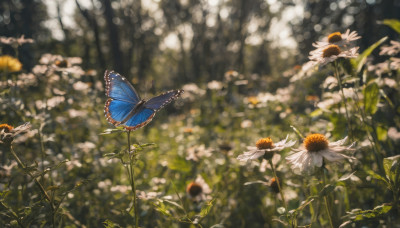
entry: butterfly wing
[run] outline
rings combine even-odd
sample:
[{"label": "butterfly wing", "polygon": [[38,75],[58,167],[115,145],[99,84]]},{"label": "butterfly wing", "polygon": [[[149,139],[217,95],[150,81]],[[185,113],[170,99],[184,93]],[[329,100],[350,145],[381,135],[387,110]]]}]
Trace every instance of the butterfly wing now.
[{"label": "butterfly wing", "polygon": [[108,121],[115,126],[122,125],[129,131],[135,130],[148,124],[152,119],[157,111],[180,96],[183,92],[183,90],[172,90],[150,99],[146,102],[140,99],[140,97],[133,87],[124,77],[117,73],[112,71],[105,71],[106,95],[109,97],[106,102],[105,107],[105,114]]},{"label": "butterfly wing", "polygon": [[112,98],[112,99],[124,101],[136,104],[140,101],[140,97],[139,95],[134,88],[128,81],[126,78],[117,73],[113,71],[109,71],[105,70],[105,76],[104,76],[106,84],[106,96]]},{"label": "butterfly wing", "polygon": [[132,117],[127,120],[124,124],[125,129],[129,131],[135,130],[139,128],[143,127],[149,123],[152,119],[154,116],[156,111],[152,109],[146,108],[142,105],[135,112]]},{"label": "butterfly wing", "polygon": [[115,72],[111,71],[105,71],[105,76],[104,76],[106,84],[106,95],[109,97],[106,102],[104,111],[108,122],[116,126],[120,125],[130,114],[136,106],[140,101],[140,97],[136,91],[126,78]]},{"label": "butterfly wing", "polygon": [[174,100],[178,98],[183,92],[183,90],[171,90],[160,95],[152,98],[145,102],[144,106],[147,108],[152,109],[157,111]]}]

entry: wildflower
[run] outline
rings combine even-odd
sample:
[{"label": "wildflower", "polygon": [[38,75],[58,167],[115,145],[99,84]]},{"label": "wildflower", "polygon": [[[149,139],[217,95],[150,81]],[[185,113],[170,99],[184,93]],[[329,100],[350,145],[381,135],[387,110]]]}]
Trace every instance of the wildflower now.
[{"label": "wildflower", "polygon": [[214,80],[207,83],[207,88],[211,90],[220,90],[224,87],[223,86],[222,82]]},{"label": "wildflower", "polygon": [[186,160],[192,160],[197,162],[198,161],[203,157],[210,157],[212,154],[212,149],[206,148],[204,144],[201,144],[201,145],[188,148],[187,153]]},{"label": "wildflower", "polygon": [[318,134],[312,134],[306,137],[303,144],[304,148],[300,149],[295,149],[295,153],[287,157],[287,161],[291,163],[293,169],[298,168],[303,171],[304,170],[311,170],[314,166],[318,167],[322,167],[325,159],[332,162],[347,159],[351,160],[352,158],[348,156],[340,153],[346,151],[353,151],[352,146],[353,148],[354,143],[347,147],[342,146],[348,138],[346,137],[341,140],[334,142],[330,143],[324,135],[316,133]]},{"label": "wildflower", "polygon": [[17,59],[7,55],[3,55],[5,56],[0,56],[0,71],[7,72],[17,72],[21,70],[22,69],[22,65],[20,61]]},{"label": "wildflower", "polygon": [[352,47],[353,46],[352,42],[361,38],[360,35],[359,37],[356,31],[349,32],[351,31],[349,29],[343,34],[339,32],[335,32],[330,34],[321,41],[318,41],[312,45],[317,48],[324,48],[332,44],[339,46],[342,49],[347,49]]},{"label": "wildflower", "polygon": [[332,44],[324,48],[319,48],[315,50],[310,52],[310,54],[309,58],[314,64],[318,64],[321,66],[323,66],[338,59],[339,58],[355,58],[359,55],[358,54],[357,52],[359,47],[355,47],[348,50],[343,50],[337,45]]},{"label": "wildflower", "polygon": [[211,193],[211,189],[210,188],[203,178],[199,175],[198,175],[195,181],[188,184],[186,189],[187,195],[188,193],[189,198],[196,202],[205,200],[209,200],[210,198],[209,194]]},{"label": "wildflower", "polygon": [[247,151],[237,157],[238,160],[242,161],[246,161],[250,160],[257,159],[262,156],[267,160],[271,159],[275,151],[280,151],[288,147],[290,147],[294,145],[296,141],[291,141],[293,140],[288,141],[288,135],[287,138],[276,143],[273,143],[272,139],[270,137],[259,139],[256,143],[256,147],[248,147],[246,148],[250,151]]},{"label": "wildflower", "polygon": [[230,71],[225,72],[224,76],[225,80],[229,82],[230,81],[232,81],[239,78],[239,74],[238,72],[233,70],[228,70]]},{"label": "wildflower", "polygon": [[400,54],[400,42],[392,40],[390,42],[391,45],[389,46],[385,46],[381,47],[381,51],[380,51],[379,55],[388,55],[393,56],[398,54],[399,52]]},{"label": "wildflower", "polygon": [[23,34],[20,38],[9,37],[5,37],[1,36],[0,39],[0,43],[6,44],[14,46],[21,46],[26,43],[34,43],[34,40],[29,38],[26,39]]},{"label": "wildflower", "polygon": [[1,124],[0,127],[0,143],[11,144],[12,141],[14,140],[15,136],[19,135],[19,134],[27,132],[31,128],[31,124],[28,122],[15,128],[7,124]]}]

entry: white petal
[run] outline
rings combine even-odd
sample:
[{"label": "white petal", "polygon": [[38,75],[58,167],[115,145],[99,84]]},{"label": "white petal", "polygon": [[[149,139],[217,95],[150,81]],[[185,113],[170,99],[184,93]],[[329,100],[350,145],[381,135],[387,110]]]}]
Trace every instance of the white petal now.
[{"label": "white petal", "polygon": [[280,146],[285,144],[288,139],[289,135],[287,135],[285,139],[280,141],[276,143],[275,142],[275,146]]},{"label": "white petal", "polygon": [[347,156],[339,153],[337,153],[331,150],[324,150],[319,152],[323,157],[329,161],[337,161],[342,160],[348,158],[346,159],[350,159],[351,158]]},{"label": "white petal", "polygon": [[265,152],[264,151],[256,150],[254,151],[243,152],[245,153],[243,154],[238,156],[237,159],[241,161],[246,161],[256,159],[264,155]]},{"label": "white petal", "polygon": [[317,153],[310,153],[313,161],[312,160],[312,164],[318,167],[321,167],[323,163],[323,158],[319,152]]},{"label": "white petal", "polygon": [[339,140],[335,142],[329,143],[329,146],[339,146],[344,144],[348,137],[347,136],[343,139]]}]

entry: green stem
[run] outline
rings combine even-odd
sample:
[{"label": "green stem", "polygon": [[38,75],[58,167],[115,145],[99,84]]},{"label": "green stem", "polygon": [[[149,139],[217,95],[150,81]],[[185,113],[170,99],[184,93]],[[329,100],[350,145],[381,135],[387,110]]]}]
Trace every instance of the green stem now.
[{"label": "green stem", "polygon": [[283,193],[282,189],[280,185],[280,182],[276,174],[275,168],[273,164],[272,159],[268,159],[269,163],[273,172],[274,177],[277,183],[278,189],[281,196],[281,199],[285,208],[285,214],[287,219],[290,224],[291,222],[292,227],[294,227],[292,222],[290,220],[288,213],[288,207]]},{"label": "green stem", "polygon": [[[333,225],[331,214],[329,208],[327,197],[326,195],[322,198],[324,198],[324,201],[325,207],[328,217],[330,225],[331,228],[335,227]],[[324,170],[324,168],[322,168],[322,172],[323,172],[322,174],[323,178],[322,176],[323,182],[323,187],[327,186],[326,185],[326,176]]]},{"label": "green stem", "polygon": [[342,82],[339,74],[339,70],[337,61],[334,62],[335,73],[336,79],[337,77],[339,87],[341,91],[341,94],[342,100],[344,104],[346,117],[348,126],[349,134],[350,137],[352,141],[354,141],[353,136],[353,135],[350,118],[349,119],[349,114],[347,106],[347,104],[344,92],[342,85]]},{"label": "green stem", "polygon": [[128,145],[128,153],[130,161],[129,165],[128,172],[130,178],[130,182],[133,194],[133,203],[135,222],[135,228],[139,227],[138,207],[137,203],[135,179],[134,178],[134,168],[136,156],[136,154],[135,149],[133,152],[132,157],[130,153],[131,151],[130,132],[131,131],[127,131]]},{"label": "green stem", "polygon": [[55,216],[56,210],[54,206],[50,196],[47,193],[43,186],[37,178],[29,171],[27,171],[26,167],[20,159],[13,149],[11,145],[10,146],[10,151],[14,158],[17,162],[20,167],[33,179],[35,183],[39,188],[41,192],[49,203],[52,211],[52,224],[54,228],[55,226]]},{"label": "green stem", "polygon": [[11,145],[10,148],[11,153],[19,165],[34,181],[41,191],[43,195],[44,195],[46,199],[50,204],[52,209],[54,210],[54,206],[53,205],[50,197],[47,193],[44,188],[38,180],[28,171],[26,171],[26,167],[22,162],[18,156],[13,149]]}]

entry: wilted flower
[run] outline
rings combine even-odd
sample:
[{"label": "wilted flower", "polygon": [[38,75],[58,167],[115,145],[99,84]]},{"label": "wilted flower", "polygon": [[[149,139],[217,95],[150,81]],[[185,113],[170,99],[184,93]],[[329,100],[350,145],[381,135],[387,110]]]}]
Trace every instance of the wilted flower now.
[{"label": "wilted flower", "polygon": [[318,167],[322,167],[324,163],[324,158],[327,160],[332,162],[347,159],[351,160],[352,158],[348,156],[341,153],[347,151],[353,151],[352,147],[354,146],[354,143],[347,147],[342,146],[348,138],[346,137],[341,140],[334,142],[330,143],[324,135],[316,133],[318,134],[312,134],[306,137],[303,144],[304,148],[300,149],[294,149],[295,153],[287,157],[287,161],[291,163],[293,169],[298,168],[303,171],[310,171],[314,166]]},{"label": "wilted flower", "polygon": [[280,151],[288,147],[294,146],[293,145],[297,142],[292,140],[288,141],[288,135],[287,138],[276,143],[273,143],[272,139],[270,137],[259,139],[256,143],[256,147],[247,147],[248,151],[245,152],[237,157],[238,160],[243,161],[253,160],[263,156],[267,160],[272,158],[273,154],[277,151]]},{"label": "wilted flower", "polygon": [[3,55],[5,56],[0,56],[0,71],[7,72],[17,72],[21,70],[22,69],[22,65],[20,61],[17,59],[7,55]]},{"label": "wilted flower", "polygon": [[31,124],[28,122],[15,128],[7,124],[1,124],[0,127],[0,143],[11,144],[11,143],[17,135],[27,132],[31,128]]},{"label": "wilted flower", "polygon": [[188,197],[194,201],[198,202],[199,201],[208,200],[212,198],[208,195],[211,193],[211,190],[209,186],[202,177],[203,176],[198,175],[195,181],[188,184],[186,190]]}]

